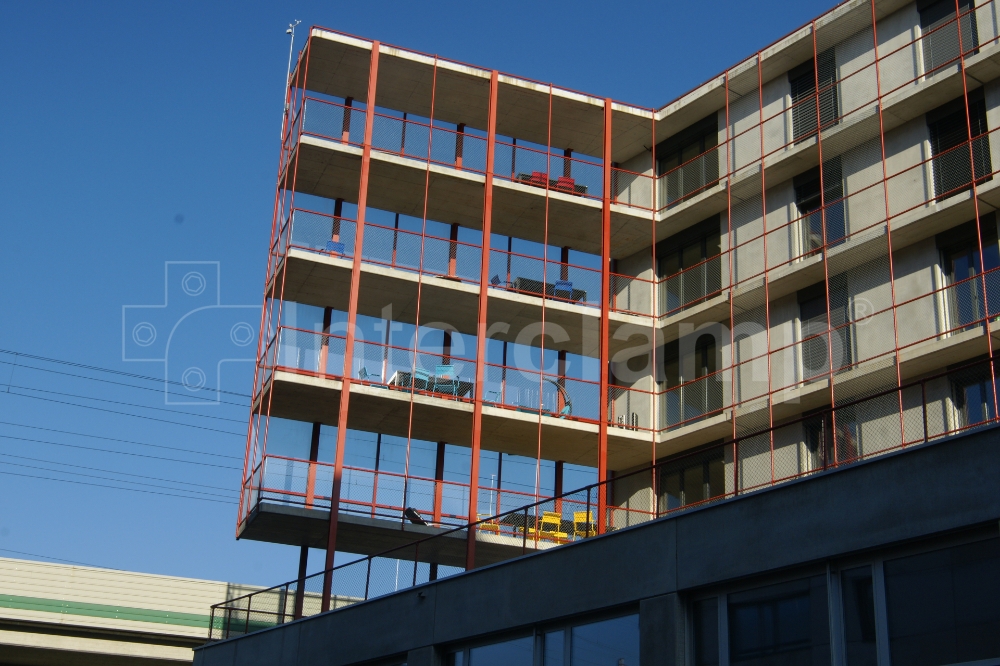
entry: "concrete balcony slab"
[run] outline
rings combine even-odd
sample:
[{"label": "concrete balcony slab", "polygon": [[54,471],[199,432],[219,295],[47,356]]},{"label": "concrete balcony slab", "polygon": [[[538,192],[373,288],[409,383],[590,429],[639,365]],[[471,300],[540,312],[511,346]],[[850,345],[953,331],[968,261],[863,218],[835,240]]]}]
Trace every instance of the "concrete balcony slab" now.
[{"label": "concrete balcony slab", "polygon": [[[297,546],[307,545],[312,548],[325,549],[328,541],[329,510],[324,508],[308,508],[264,501],[258,504],[239,528],[238,538]],[[337,551],[362,555],[373,555],[397,548],[403,548],[428,537],[445,533],[449,529],[413,524],[408,522],[362,516],[342,510],[338,516]],[[511,535],[480,531],[476,535],[476,564],[481,566],[517,557],[525,553],[552,548],[559,544],[551,541],[524,539]],[[464,532],[455,532],[420,547],[416,558],[420,561],[465,568],[466,536]],[[407,551],[407,556],[412,557],[412,551]]]}]

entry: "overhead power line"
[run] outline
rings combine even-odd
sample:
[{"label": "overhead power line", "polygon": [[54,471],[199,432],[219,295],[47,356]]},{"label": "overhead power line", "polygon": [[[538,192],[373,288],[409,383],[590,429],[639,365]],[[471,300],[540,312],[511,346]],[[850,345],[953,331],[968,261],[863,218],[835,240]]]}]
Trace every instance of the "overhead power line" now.
[{"label": "overhead power line", "polygon": [[234,466],[229,466],[203,462],[178,459],[124,451],[119,451],[79,445],[69,444],[29,438],[0,434],[0,438],[72,448],[146,458],[192,465],[198,465],[223,469],[236,470],[241,469]]},{"label": "overhead power line", "polygon": [[160,407],[144,405],[122,401],[87,396],[12,384],[8,384],[8,388],[13,388],[75,398],[79,399],[90,400],[143,409],[147,409],[182,415],[219,420],[236,423],[245,423],[245,419],[235,419],[205,414],[186,412]]},{"label": "overhead power line", "polygon": [[31,429],[103,440],[149,447],[213,457],[218,457],[236,460],[243,460],[243,456],[235,456],[156,444],[147,443],[124,439],[57,429],[39,426],[0,421],[0,425],[6,425],[16,427]]},{"label": "overhead power line", "polygon": [[[61,371],[49,368],[43,368],[31,365],[22,365],[18,364],[17,368],[49,373],[93,381],[135,389],[150,391],[162,391],[161,387],[142,386],[123,382],[119,382],[108,379],[66,372]],[[247,407],[249,403],[243,402],[236,402],[221,400],[216,400],[212,398],[205,398],[195,395],[187,396],[188,397],[206,401],[206,404],[222,404],[243,407]],[[0,360],[0,363],[13,365],[10,361]]]},{"label": "overhead power line", "polygon": [[[60,364],[83,369],[129,377],[142,380],[159,382],[174,385],[186,387],[182,382],[160,378],[147,376],[111,369],[36,355],[28,354],[11,350],[0,349],[0,354],[8,354],[16,357],[36,360]],[[249,399],[251,395],[214,388],[204,387],[201,390],[220,393]]]},{"label": "overhead power line", "polygon": [[[210,493],[202,491],[182,489],[148,483],[108,477],[80,472],[70,472],[51,468],[4,461],[0,461],[0,465],[8,465],[17,467],[61,474],[92,478],[119,483],[127,483],[167,490],[190,493],[196,495],[201,495],[219,498],[230,499],[232,498],[214,493]],[[130,489],[127,487],[121,487],[118,489]]]},{"label": "overhead power line", "polygon": [[5,395],[21,397],[53,403],[79,407],[98,411],[148,420],[193,428],[240,437],[244,437],[244,434],[221,430],[204,426],[157,418],[150,416],[125,412],[103,408],[91,405],[87,405],[57,400],[50,398],[19,393],[5,393],[0,395]]},{"label": "overhead power line", "polygon": [[101,472],[118,475],[135,477],[144,479],[211,489],[230,493],[235,491],[231,488],[227,488],[216,486],[172,479],[168,479],[107,469],[49,460],[5,453],[0,453],[0,456],[42,463],[46,464]]},{"label": "overhead power line", "polygon": [[161,492],[134,488],[123,487],[66,479],[62,479],[0,470],[0,474],[19,477],[32,478],[59,482],[121,490],[179,498],[193,500],[234,505],[238,502],[231,500],[223,500]]}]

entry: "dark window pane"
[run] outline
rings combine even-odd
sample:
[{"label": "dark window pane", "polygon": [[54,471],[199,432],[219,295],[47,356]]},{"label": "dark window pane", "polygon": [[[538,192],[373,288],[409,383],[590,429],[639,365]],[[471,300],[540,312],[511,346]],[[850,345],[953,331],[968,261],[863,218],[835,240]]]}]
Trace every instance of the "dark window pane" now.
[{"label": "dark window pane", "polygon": [[918,3],[922,35],[924,35],[921,41],[924,61],[924,71],[929,75],[948,65],[955,65],[959,56],[962,51],[959,47],[959,32],[956,26],[961,25],[961,45],[967,57],[975,52],[978,42],[975,12],[969,12],[973,5],[972,0],[959,0],[958,5],[964,15],[957,21],[956,4],[955,0],[923,0]]},{"label": "dark window pane", "polygon": [[870,565],[841,572],[841,580],[844,620],[844,628],[847,666],[877,666],[876,630],[872,572]]},{"label": "dark window pane", "polygon": [[656,148],[659,175],[665,176],[660,182],[661,194],[669,204],[694,195],[716,182],[719,177],[719,163],[718,150],[713,150],[718,144],[718,114],[712,114],[660,143]]},{"label": "dark window pane", "polygon": [[[966,101],[960,97],[928,113],[927,120],[933,157],[933,168],[935,193],[939,199],[967,190],[972,178],[971,164],[975,164],[976,183],[990,181],[992,169],[990,153],[985,101],[982,88],[968,93],[968,117],[970,122],[966,123]],[[973,139],[971,153],[967,143],[971,135]]]},{"label": "dark window pane", "polygon": [[[790,71],[788,75],[792,102],[793,137],[797,141],[812,135],[816,131],[818,119],[822,129],[836,123],[839,116],[839,108],[835,51],[831,48],[819,54],[816,60],[811,60]],[[817,80],[819,84],[819,93],[817,101]]]},{"label": "dark window pane", "polygon": [[470,666],[533,666],[533,648],[534,640],[531,636],[519,639],[470,649]]},{"label": "dark window pane", "polygon": [[631,615],[611,620],[573,627],[571,639],[571,666],[639,666],[639,615]]},{"label": "dark window pane", "polygon": [[885,575],[890,649],[894,663],[912,666],[933,666],[979,660],[1000,658],[1000,538],[986,540],[885,562]]},{"label": "dark window pane", "polygon": [[826,583],[824,575],[730,595],[728,607],[730,664],[752,666],[815,666],[830,664]]},{"label": "dark window pane", "polygon": [[721,447],[710,445],[703,453],[689,454],[679,457],[675,463],[667,463],[660,466],[660,499],[659,512],[665,512],[691,504],[723,496],[725,492],[725,476],[724,453]]},{"label": "dark window pane", "polygon": [[559,631],[551,632],[544,634],[543,655],[542,666],[564,666],[565,636],[564,631]]},{"label": "dark window pane", "polygon": [[694,654],[696,666],[714,666],[719,664],[718,603],[716,597],[696,602],[693,607],[694,639]]}]

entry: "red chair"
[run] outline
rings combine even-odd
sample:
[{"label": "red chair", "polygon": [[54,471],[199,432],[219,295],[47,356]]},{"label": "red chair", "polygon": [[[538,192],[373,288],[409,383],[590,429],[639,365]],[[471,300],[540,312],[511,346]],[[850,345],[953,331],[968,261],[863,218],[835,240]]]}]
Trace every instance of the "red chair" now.
[{"label": "red chair", "polygon": [[562,176],[557,179],[555,188],[559,189],[564,190],[571,192],[575,192],[576,187],[575,184],[575,179],[570,177]]},{"label": "red chair", "polygon": [[547,179],[546,175],[542,172],[537,171],[533,171],[530,180],[531,184],[537,185],[544,188],[547,184]]}]

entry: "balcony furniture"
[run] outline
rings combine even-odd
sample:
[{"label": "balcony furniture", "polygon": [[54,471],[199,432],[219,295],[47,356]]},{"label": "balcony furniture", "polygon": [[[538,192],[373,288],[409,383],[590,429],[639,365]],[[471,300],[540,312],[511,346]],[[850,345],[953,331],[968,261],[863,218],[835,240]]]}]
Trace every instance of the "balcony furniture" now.
[{"label": "balcony furniture", "polygon": [[336,254],[343,255],[345,251],[345,247],[344,243],[338,241],[328,240],[326,243],[326,250],[331,253]]},{"label": "balcony furniture", "polygon": [[429,372],[418,367],[413,371],[413,388],[420,390],[431,390],[433,380],[433,376]]},{"label": "balcony furniture", "polygon": [[[434,384],[433,375],[427,371],[417,368],[415,376],[408,371],[399,370],[394,373],[387,382],[389,386],[407,389],[412,388],[423,391],[432,391]],[[450,394],[459,397],[471,397],[474,385],[473,382],[457,378],[457,388],[456,393]]]},{"label": "balcony furniture", "polygon": [[440,364],[436,366],[435,373],[433,378],[431,391],[439,393],[446,393],[457,397],[459,388],[459,380],[454,371],[454,367],[450,364]]},{"label": "balcony furniture", "polygon": [[417,510],[412,507],[408,507],[404,509],[403,516],[411,523],[417,525],[428,526],[428,524],[422,517]]},{"label": "balcony furniture", "polygon": [[[491,402],[497,404],[497,405],[502,404],[502,394],[500,390],[489,390],[485,392],[485,397],[487,402]],[[489,396],[495,396],[495,399],[490,399]]]},{"label": "balcony furniture", "polygon": [[553,296],[573,300],[573,285],[572,281],[566,280],[559,280],[555,282],[553,289]]},{"label": "balcony furniture", "polygon": [[594,523],[592,511],[581,511],[573,513],[573,537],[584,538],[596,535],[596,527]]},{"label": "balcony furniture", "polygon": [[359,369],[358,374],[358,378],[362,381],[376,383],[378,383],[381,379],[380,375],[376,374],[372,374],[368,372],[366,366],[362,365]]},{"label": "balcony furniture", "polygon": [[536,536],[540,539],[554,540],[555,541],[565,540],[569,538],[569,534],[562,531],[562,518],[560,512],[552,512],[546,511],[538,521],[535,528],[528,528],[528,535],[532,536]]},{"label": "balcony furniture", "polygon": [[526,184],[544,188],[547,184],[549,188],[573,194],[587,194],[588,186],[576,184],[575,179],[570,177],[562,176],[557,179],[548,179],[543,172],[534,171],[530,174],[522,173],[518,174],[516,181]]},{"label": "balcony furniture", "polygon": [[576,186],[575,179],[570,177],[562,176],[557,178],[555,186],[555,189],[576,193]]},{"label": "balcony furniture", "polygon": [[512,284],[510,282],[501,280],[498,274],[495,274],[490,280],[490,284],[494,287],[509,289],[512,288]]},{"label": "balcony furniture", "polygon": [[485,532],[491,532],[499,534],[500,530],[500,526],[496,519],[488,520],[491,516],[482,514],[478,514],[477,520],[482,521],[478,526],[478,530]]},{"label": "balcony furniture", "polygon": [[516,277],[509,289],[525,293],[550,296],[557,296],[573,302],[587,301],[587,291],[572,288],[572,283],[568,281],[557,281],[561,283],[568,283],[568,289],[564,289],[560,294],[556,294],[556,284],[541,281],[529,278],[521,277]]}]

